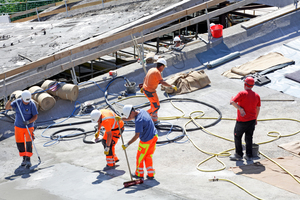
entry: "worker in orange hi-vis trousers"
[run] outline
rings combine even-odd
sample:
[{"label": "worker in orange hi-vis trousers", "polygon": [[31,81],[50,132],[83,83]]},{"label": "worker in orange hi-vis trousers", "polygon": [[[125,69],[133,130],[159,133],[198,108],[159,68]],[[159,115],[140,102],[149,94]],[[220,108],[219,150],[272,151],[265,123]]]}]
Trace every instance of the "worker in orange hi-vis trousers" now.
[{"label": "worker in orange hi-vis trousers", "polygon": [[150,102],[150,109],[146,111],[150,114],[150,115],[152,119],[155,124],[159,122],[158,119],[158,111],[160,107],[160,103],[156,92],[156,88],[157,88],[159,83],[167,87],[173,88],[176,92],[177,88],[177,87],[173,85],[171,85],[164,81],[161,75],[161,74],[165,67],[167,67],[167,63],[165,59],[161,58],[157,60],[157,65],[155,68],[151,68],[147,73],[144,79],[143,86],[141,90],[143,92]]},{"label": "worker in orange hi-vis trousers", "polygon": [[152,158],[156,148],[156,143],[158,139],[158,133],[150,116],[146,111],[142,109],[138,110],[135,110],[132,105],[125,105],[123,109],[123,115],[125,116],[121,118],[125,121],[135,120],[135,134],[131,140],[126,144],[121,146],[124,150],[131,144],[140,138],[140,140],[136,158],[136,170],[132,177],[137,178],[144,178],[144,162],[147,172],[147,179],[153,179],[155,174],[155,170],[153,167],[153,162]]},{"label": "worker in orange hi-vis trousers", "polygon": [[[115,146],[117,143],[120,137],[120,133],[117,121],[116,122],[116,117],[117,117],[121,118],[118,116],[113,112],[107,109],[103,109],[99,110],[94,110],[91,112],[91,116],[92,122],[97,123],[98,123],[98,130],[95,134],[95,136],[96,142],[99,138],[99,134],[102,125],[105,129],[105,133],[102,139],[102,143],[104,147],[104,153],[106,156],[107,165],[105,166],[103,170],[115,169],[115,163],[119,161],[118,157],[116,155],[115,150]],[[124,130],[124,123],[123,121],[119,121],[121,128],[122,133]]]},{"label": "worker in orange hi-vis trousers", "polygon": [[[21,166],[31,167],[31,163],[30,158],[33,155],[32,150],[32,139],[30,138],[32,137],[34,139],[34,133],[33,135],[34,127],[34,122],[37,120],[38,116],[38,112],[35,104],[31,99],[31,94],[28,90],[24,90],[21,95],[21,98],[17,99],[16,98],[15,94],[10,95],[10,100],[6,102],[5,108],[6,110],[13,109],[15,110],[16,114],[15,123],[14,121],[15,131],[15,138],[19,152],[19,155],[24,158],[23,159]],[[29,130],[31,135],[31,137],[29,135],[28,130]],[[24,116],[24,120],[23,121],[22,115]],[[28,129],[27,131],[26,125]]]}]

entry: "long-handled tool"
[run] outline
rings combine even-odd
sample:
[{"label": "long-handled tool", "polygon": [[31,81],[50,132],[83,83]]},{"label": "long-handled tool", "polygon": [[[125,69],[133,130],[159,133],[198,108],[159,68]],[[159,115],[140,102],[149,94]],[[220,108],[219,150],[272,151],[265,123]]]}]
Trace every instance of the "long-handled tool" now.
[{"label": "long-handled tool", "polygon": [[[38,166],[41,162],[41,160],[35,145],[33,139],[32,135],[31,134],[27,125],[25,125],[31,139],[32,143],[34,147],[39,160]],[[16,103],[17,105],[23,120],[25,123],[25,119],[18,103],[17,101]]]},{"label": "long-handled tool", "polygon": [[[131,179],[131,181],[124,182],[123,184],[125,188],[128,187],[139,184],[142,184],[144,182],[143,179],[139,179],[133,180],[131,172],[129,163],[126,151],[124,148],[125,155],[127,162],[128,167]],[[122,135],[121,129],[118,119],[117,122],[119,128],[120,136],[121,134],[122,145],[124,145],[124,141]]]}]

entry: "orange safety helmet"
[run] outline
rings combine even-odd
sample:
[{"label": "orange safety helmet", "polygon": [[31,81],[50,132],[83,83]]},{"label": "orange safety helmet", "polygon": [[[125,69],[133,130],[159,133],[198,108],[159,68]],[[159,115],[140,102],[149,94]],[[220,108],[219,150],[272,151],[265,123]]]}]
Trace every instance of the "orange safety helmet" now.
[{"label": "orange safety helmet", "polygon": [[248,77],[244,80],[245,84],[246,84],[251,87],[253,87],[255,83],[254,78],[252,77]]}]

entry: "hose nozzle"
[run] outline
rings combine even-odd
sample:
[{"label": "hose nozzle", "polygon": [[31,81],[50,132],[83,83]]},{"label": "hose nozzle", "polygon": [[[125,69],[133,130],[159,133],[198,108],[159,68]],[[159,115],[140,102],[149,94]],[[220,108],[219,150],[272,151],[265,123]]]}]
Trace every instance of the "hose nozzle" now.
[{"label": "hose nozzle", "polygon": [[213,179],[209,179],[210,183],[211,182],[219,181],[219,179],[214,177]]}]

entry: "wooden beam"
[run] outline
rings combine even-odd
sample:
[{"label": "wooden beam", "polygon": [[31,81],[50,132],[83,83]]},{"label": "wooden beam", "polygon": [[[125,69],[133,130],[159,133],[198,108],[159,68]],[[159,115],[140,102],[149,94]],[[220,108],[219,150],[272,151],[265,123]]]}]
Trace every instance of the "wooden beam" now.
[{"label": "wooden beam", "polygon": [[[96,5],[101,4],[102,4],[102,0],[97,1],[93,2],[80,5],[76,6],[74,6],[70,9],[73,10],[82,8]],[[103,3],[106,3],[112,1],[116,1],[114,0],[103,0]]]},{"label": "wooden beam", "polygon": [[[72,3],[79,2],[83,0],[67,0],[66,2],[67,4]],[[55,7],[56,6],[64,5],[65,4],[64,0],[63,0],[60,2],[55,3]]]},{"label": "wooden beam", "polygon": [[[16,13],[12,15],[10,15],[10,18],[12,18],[20,16],[34,12],[36,12],[36,8],[32,9],[21,12]],[[37,7],[37,9],[38,11],[43,10],[44,10],[50,7],[55,6],[55,3],[51,3],[53,4],[44,5],[46,6]]]},{"label": "wooden beam", "polygon": [[[28,70],[33,69],[45,64],[53,62],[60,59],[71,55],[71,53],[74,54],[86,50],[93,48],[112,41],[125,37],[130,35],[156,26],[185,16],[197,11],[216,5],[227,0],[212,0],[207,2],[206,2],[183,11],[152,21],[132,28],[115,34],[111,36],[106,36],[108,37],[98,39],[96,38],[91,39],[91,42],[74,48],[72,49],[60,52],[53,55],[25,65],[21,67],[0,74],[0,79],[3,79]],[[64,9],[66,8],[61,8]]]},{"label": "wooden beam", "polygon": [[[54,67],[48,70],[41,71],[33,75],[17,80],[12,83],[7,84],[6,87],[0,87],[0,95],[4,95],[6,92],[10,93],[14,91],[19,88],[19,85],[26,87],[33,85],[40,81],[41,77],[46,79],[47,78],[57,74],[74,66],[76,66],[89,61],[94,60],[98,58],[108,54],[128,47],[133,46],[132,41],[128,41],[122,43],[95,53],[91,54],[87,56],[75,59],[72,59],[72,62],[68,62]],[[198,23],[207,19],[207,15],[202,15],[197,17],[169,27],[146,35],[142,39],[141,37],[137,38],[137,42],[140,43],[159,37],[163,35],[188,26]],[[258,0],[245,0],[240,2],[209,13],[209,17],[215,17],[221,14],[223,14],[235,9],[241,6],[257,1]],[[47,64],[40,60],[40,66]],[[71,54],[67,55],[71,57]],[[53,60],[54,62],[54,57]]]},{"label": "wooden beam", "polygon": [[[54,11],[39,14],[39,18],[51,15],[60,13],[65,12],[66,12],[66,8],[64,6],[64,8],[53,10]],[[13,23],[22,22],[23,22],[31,20],[38,18],[37,15],[35,15],[33,16],[21,19],[14,21],[13,22]],[[70,8],[71,7],[67,6],[67,9],[70,10]]]},{"label": "wooden beam", "polygon": [[243,28],[248,29],[263,23],[279,17],[287,14],[297,10],[300,9],[300,7],[296,6],[293,4],[292,4],[285,7],[281,8],[277,10],[262,16],[258,17],[255,18],[250,20],[251,21],[246,22],[241,25]]}]

